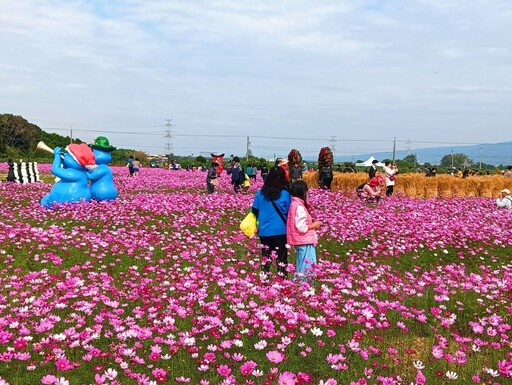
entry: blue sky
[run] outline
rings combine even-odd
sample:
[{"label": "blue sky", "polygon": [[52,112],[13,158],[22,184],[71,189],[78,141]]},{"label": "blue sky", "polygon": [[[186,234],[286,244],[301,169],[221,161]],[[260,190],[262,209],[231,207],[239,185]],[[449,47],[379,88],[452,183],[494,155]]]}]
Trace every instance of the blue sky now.
[{"label": "blue sky", "polygon": [[[74,136],[87,141],[105,134],[114,146],[139,149],[152,153],[164,153],[167,144],[177,154],[196,154],[213,151],[244,155],[248,136],[252,152],[260,157],[285,156],[294,147],[306,157],[315,157],[322,146],[332,146],[339,157],[390,150],[396,136],[398,150],[447,145],[502,142],[512,140],[512,9],[508,0],[312,1],[218,1],[126,0],[122,1],[0,0],[0,99],[1,113],[15,113],[51,132],[67,134],[71,128]],[[165,119],[172,119],[171,139],[165,138]]]}]

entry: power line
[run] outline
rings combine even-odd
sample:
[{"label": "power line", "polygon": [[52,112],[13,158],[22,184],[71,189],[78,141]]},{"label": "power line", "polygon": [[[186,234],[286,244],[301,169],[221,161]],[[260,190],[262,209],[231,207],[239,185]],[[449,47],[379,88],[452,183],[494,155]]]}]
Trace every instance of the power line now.
[{"label": "power line", "polygon": [[[137,135],[141,135],[141,132],[121,131],[97,130],[91,129],[78,129],[74,128],[75,133],[76,131],[81,132],[79,131],[88,132],[110,133],[113,134],[126,134]],[[69,129],[59,128],[45,127],[41,128],[45,130],[64,131],[69,131]],[[144,135],[159,136],[161,136],[161,133],[151,133],[145,132]]]}]

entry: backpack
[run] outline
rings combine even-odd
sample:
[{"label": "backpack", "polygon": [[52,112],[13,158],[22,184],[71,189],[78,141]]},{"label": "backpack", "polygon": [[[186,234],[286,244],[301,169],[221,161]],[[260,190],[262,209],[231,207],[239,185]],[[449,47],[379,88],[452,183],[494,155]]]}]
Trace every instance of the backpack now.
[{"label": "backpack", "polygon": [[328,166],[324,166],[322,169],[323,179],[332,179],[333,177],[333,175],[332,168]]},{"label": "backpack", "polygon": [[[247,174],[246,173],[242,166],[239,174],[239,180],[240,182],[244,182],[246,179]],[[247,178],[248,180],[248,177]]]},{"label": "backpack", "polygon": [[362,197],[364,186],[365,188],[366,183],[364,183],[360,185],[356,188],[356,190],[358,197]]}]

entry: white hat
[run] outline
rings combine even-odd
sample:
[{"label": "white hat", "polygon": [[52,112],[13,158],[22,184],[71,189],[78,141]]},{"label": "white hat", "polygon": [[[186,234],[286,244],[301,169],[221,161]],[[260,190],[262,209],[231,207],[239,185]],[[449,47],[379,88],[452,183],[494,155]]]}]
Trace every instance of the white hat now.
[{"label": "white hat", "polygon": [[499,192],[503,193],[507,193],[505,194],[510,195],[510,190],[508,189],[504,189]]}]

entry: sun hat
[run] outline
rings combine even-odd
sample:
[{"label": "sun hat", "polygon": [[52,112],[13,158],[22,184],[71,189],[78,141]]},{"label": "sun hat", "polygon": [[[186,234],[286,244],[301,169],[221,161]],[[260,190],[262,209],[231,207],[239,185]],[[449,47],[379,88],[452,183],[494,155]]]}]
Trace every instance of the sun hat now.
[{"label": "sun hat", "polygon": [[374,177],[370,180],[369,184],[371,187],[375,187],[379,186],[380,182],[378,178]]},{"label": "sun hat", "polygon": [[112,146],[109,144],[109,140],[105,137],[104,136],[100,136],[94,139],[94,143],[90,145],[93,149],[110,152],[115,150],[116,148]]},{"label": "sun hat", "polygon": [[67,145],[66,149],[69,153],[75,160],[78,163],[82,166],[90,170],[94,170],[97,167],[94,154],[91,149],[87,144],[83,143],[79,144],[74,143]]},{"label": "sun hat", "polygon": [[508,189],[504,189],[499,192],[503,193],[507,193],[505,194],[510,195],[510,190]]},{"label": "sun hat", "polygon": [[279,165],[280,166],[282,166],[288,164],[288,160],[284,158],[282,158],[281,160],[280,158]]}]

